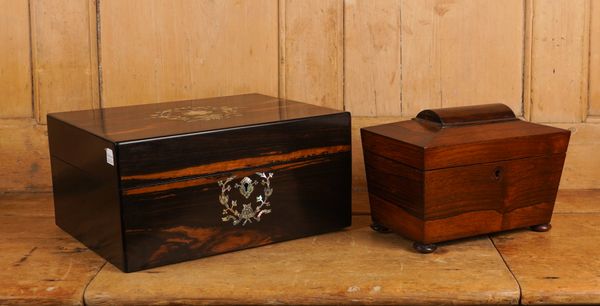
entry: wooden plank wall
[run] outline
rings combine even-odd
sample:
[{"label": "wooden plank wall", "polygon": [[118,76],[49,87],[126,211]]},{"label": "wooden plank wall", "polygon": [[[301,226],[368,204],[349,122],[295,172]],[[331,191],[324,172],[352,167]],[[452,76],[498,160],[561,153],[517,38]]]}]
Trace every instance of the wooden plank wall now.
[{"label": "wooden plank wall", "polygon": [[280,96],[286,98],[339,109],[344,109],[343,92],[343,2],[338,0],[280,0],[279,4],[280,10],[280,69],[281,73]]},{"label": "wooden plank wall", "polygon": [[30,61],[29,14],[29,6],[27,0],[0,0],[0,93],[2,98],[0,100],[0,118],[23,117],[32,117],[31,63]]},{"label": "wooden plank wall", "polygon": [[251,92],[258,92],[351,111],[354,117],[354,183],[356,191],[364,191],[364,175],[358,133],[360,127],[409,118],[424,108],[498,102],[505,103],[526,120],[546,123],[569,129],[573,132],[561,188],[600,188],[600,104],[600,0],[251,0],[175,0],[171,1],[151,0],[0,0],[0,171],[0,191],[48,191],[51,187],[46,138],[45,117],[48,112],[115,106]]},{"label": "wooden plank wall", "polygon": [[66,110],[73,110],[99,108],[98,89],[97,48],[95,15],[96,9],[94,2],[85,0],[58,0],[54,1],[38,0],[30,0],[31,35],[32,47],[31,52],[33,68],[33,83],[35,119],[40,123],[45,124],[47,113]]},{"label": "wooden plank wall", "polygon": [[100,22],[100,48],[102,71],[102,105],[106,107],[207,97],[249,92],[259,92],[276,96],[278,92],[278,7],[276,2],[269,0],[238,1],[234,0],[206,1],[184,0],[168,1],[154,0],[150,1],[140,0],[114,1],[103,0],[99,2]]},{"label": "wooden plank wall", "polygon": [[412,116],[422,109],[474,104],[490,103],[494,101],[501,101],[511,107],[515,113],[521,113],[523,38],[523,2],[518,0],[498,1],[429,1],[411,0],[402,2],[402,59],[404,64],[402,71],[403,93],[403,115]]}]

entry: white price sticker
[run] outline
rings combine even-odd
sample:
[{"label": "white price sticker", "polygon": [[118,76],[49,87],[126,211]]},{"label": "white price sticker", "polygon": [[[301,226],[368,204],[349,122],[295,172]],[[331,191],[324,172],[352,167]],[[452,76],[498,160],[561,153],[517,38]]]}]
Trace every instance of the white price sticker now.
[{"label": "white price sticker", "polygon": [[107,148],[105,148],[106,158],[106,162],[112,166],[114,166],[114,160],[113,151],[111,149]]}]

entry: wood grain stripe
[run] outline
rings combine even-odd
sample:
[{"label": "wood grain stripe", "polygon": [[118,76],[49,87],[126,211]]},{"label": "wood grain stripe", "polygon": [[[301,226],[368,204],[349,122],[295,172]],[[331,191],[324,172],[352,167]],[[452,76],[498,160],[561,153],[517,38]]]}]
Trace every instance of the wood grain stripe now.
[{"label": "wood grain stripe", "polygon": [[[178,181],[157,185],[123,190],[123,195],[136,195],[140,194],[164,191],[168,190],[185,188],[195,186],[203,185],[211,183],[215,183],[223,177],[219,177],[212,176],[210,177],[202,177],[188,180]],[[268,167],[268,170],[279,170],[284,169],[289,170],[310,165],[324,162],[327,158],[318,158],[292,163],[282,164]],[[236,173],[239,176],[245,176],[257,172],[263,171],[266,169],[257,169],[256,168],[244,172]]]},{"label": "wood grain stripe", "polygon": [[123,180],[145,180],[168,179],[172,179],[196,175],[204,175],[217,172],[230,171],[237,169],[256,167],[263,165],[290,161],[305,158],[309,158],[318,156],[350,151],[350,145],[340,145],[325,147],[299,150],[283,154],[279,154],[265,155],[256,157],[244,158],[236,160],[217,162],[209,164],[196,166],[180,169],[148,174],[127,176],[120,177]]}]

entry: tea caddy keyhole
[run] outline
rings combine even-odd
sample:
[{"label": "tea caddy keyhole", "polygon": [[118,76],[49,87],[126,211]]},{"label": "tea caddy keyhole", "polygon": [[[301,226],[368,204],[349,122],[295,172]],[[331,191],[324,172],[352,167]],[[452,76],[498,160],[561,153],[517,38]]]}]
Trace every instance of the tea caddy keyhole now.
[{"label": "tea caddy keyhole", "polygon": [[501,180],[504,172],[502,167],[496,167],[493,172],[493,176],[495,180]]}]

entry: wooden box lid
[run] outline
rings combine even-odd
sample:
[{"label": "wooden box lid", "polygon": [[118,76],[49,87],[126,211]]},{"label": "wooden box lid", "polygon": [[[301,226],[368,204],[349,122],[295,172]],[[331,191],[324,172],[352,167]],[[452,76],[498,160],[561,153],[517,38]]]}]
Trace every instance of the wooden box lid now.
[{"label": "wooden box lid", "polygon": [[117,143],[184,134],[212,131],[313,117],[344,112],[338,110],[257,94],[246,94],[233,96],[139,105],[90,110],[74,111],[48,114],[48,117],[62,121],[78,127],[107,140]]},{"label": "wooden box lid", "polygon": [[482,105],[426,110],[420,112],[415,119],[369,127],[361,129],[364,149],[405,164],[421,170],[429,170],[482,163],[525,158],[566,152],[571,131],[519,120],[508,106],[501,104]]},{"label": "wooden box lid", "polygon": [[[120,188],[127,189],[164,184],[177,181],[187,181],[208,176],[215,177],[230,172],[248,171],[259,168],[263,169],[282,168],[288,164],[324,157],[335,154],[350,154],[350,114],[343,111],[256,94],[111,108],[48,114],[49,133],[55,136],[50,144],[52,155],[67,162],[81,164],[81,160],[90,159],[107,163],[119,169]],[[103,150],[86,151],[89,156],[81,156],[82,146],[77,137],[69,137],[66,126],[75,127],[114,145]]]}]

